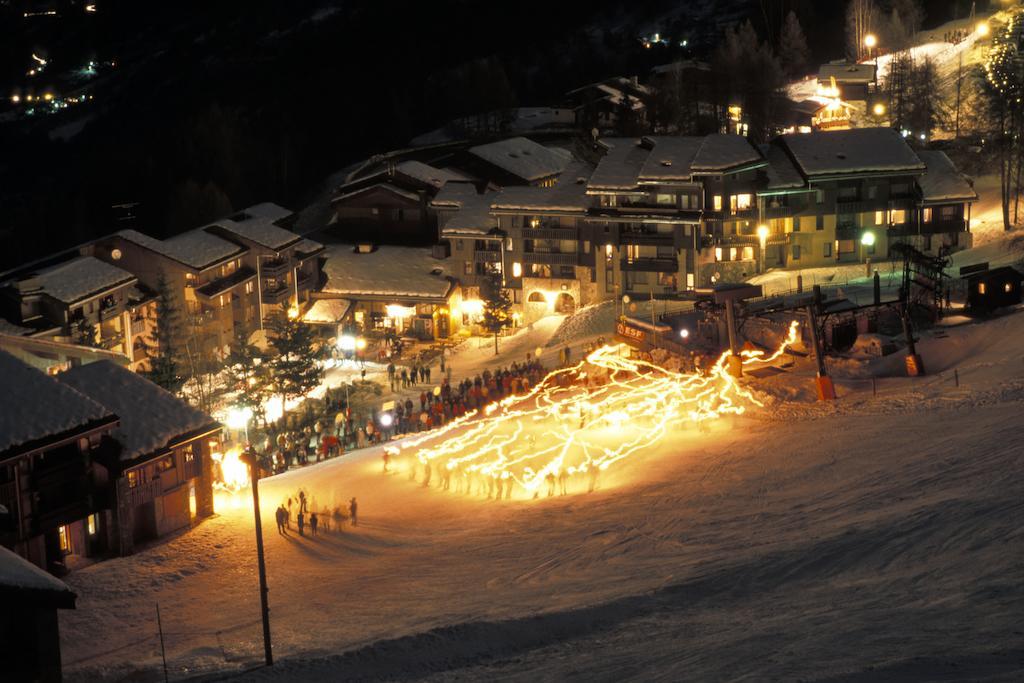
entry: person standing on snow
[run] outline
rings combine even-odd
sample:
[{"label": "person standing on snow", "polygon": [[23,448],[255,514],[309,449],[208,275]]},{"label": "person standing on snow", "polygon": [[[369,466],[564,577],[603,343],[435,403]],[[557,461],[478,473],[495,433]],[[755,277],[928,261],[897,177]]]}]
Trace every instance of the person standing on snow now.
[{"label": "person standing on snow", "polygon": [[349,508],[351,522],[352,526],[357,526],[357,511],[358,505],[355,497],[350,499]]},{"label": "person standing on snow", "polygon": [[599,471],[599,467],[595,463],[591,462],[587,466],[587,470],[589,481],[588,492],[593,492],[597,486]]},{"label": "person standing on snow", "polygon": [[558,480],[560,491],[560,495],[567,495],[567,484],[568,474],[567,470],[563,468],[559,471]]},{"label": "person standing on snow", "polygon": [[431,478],[432,470],[431,465],[429,460],[424,463],[424,480],[422,486],[425,487],[429,487]]},{"label": "person standing on snow", "polygon": [[304,536],[304,532],[305,518],[304,513],[300,511],[298,514],[297,519],[298,531],[300,536]]},{"label": "person standing on snow", "polygon": [[310,515],[310,520],[311,536],[317,536],[318,520],[318,516],[316,512],[312,512]]},{"label": "person standing on snow", "polygon": [[555,490],[556,478],[553,472],[549,471],[545,478],[547,485],[547,496],[550,497],[554,496]]},{"label": "person standing on snow", "polygon": [[387,474],[390,459],[390,455],[386,448],[382,454],[383,468],[383,473]]}]

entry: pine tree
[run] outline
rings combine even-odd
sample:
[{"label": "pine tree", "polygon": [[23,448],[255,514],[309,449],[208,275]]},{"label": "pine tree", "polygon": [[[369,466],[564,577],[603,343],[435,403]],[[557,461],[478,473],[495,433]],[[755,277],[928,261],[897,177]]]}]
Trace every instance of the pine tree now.
[{"label": "pine tree", "polygon": [[99,348],[100,346],[96,339],[95,327],[85,319],[83,317],[73,324],[72,334],[73,342],[78,345],[94,348]]},{"label": "pine tree", "polygon": [[265,424],[265,404],[271,389],[270,369],[265,354],[255,345],[248,342],[245,333],[240,333],[235,340],[225,360],[223,374],[224,382],[228,391],[237,393],[233,401],[235,405],[250,408],[255,418]]},{"label": "pine tree", "polygon": [[779,59],[787,75],[791,78],[796,78],[805,75],[809,60],[809,51],[805,35],[795,13],[791,10],[787,15],[780,34],[779,51]]},{"label": "pine tree", "polygon": [[483,318],[482,325],[489,332],[494,334],[495,354],[498,355],[498,334],[511,323],[510,311],[512,303],[507,290],[502,287],[502,275],[497,269],[491,269],[484,277],[480,284],[480,291],[483,302]]},{"label": "pine tree", "polygon": [[180,318],[176,303],[165,275],[162,271],[157,279],[156,323],[148,343],[153,351],[148,378],[155,383],[173,393],[178,393],[184,382],[178,363],[178,334]]},{"label": "pine tree", "polygon": [[1021,65],[1024,59],[1024,13],[1016,13],[1002,30],[993,37],[985,70],[986,77],[983,90],[988,130],[986,135],[1000,169],[1000,196],[1004,230],[1012,230],[1021,218],[1024,171],[1024,69]]},{"label": "pine tree", "polygon": [[322,354],[321,347],[311,327],[297,320],[289,317],[287,305],[283,305],[280,314],[273,317],[267,325],[269,342],[275,354],[269,361],[270,384],[282,399],[282,410],[287,399],[300,397],[319,385],[323,381],[324,371],[320,362]]}]

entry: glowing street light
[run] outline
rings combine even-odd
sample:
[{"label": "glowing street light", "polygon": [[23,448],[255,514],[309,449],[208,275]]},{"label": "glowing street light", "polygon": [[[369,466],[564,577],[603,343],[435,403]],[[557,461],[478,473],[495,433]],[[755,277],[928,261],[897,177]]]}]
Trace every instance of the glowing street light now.
[{"label": "glowing street light", "polygon": [[244,430],[246,443],[248,441],[248,434],[247,429],[249,421],[254,413],[250,407],[242,406],[230,408],[227,414],[226,424],[230,428],[236,430]]},{"label": "glowing street light", "polygon": [[874,233],[870,231],[866,231],[861,238],[861,245],[870,247],[874,245],[876,240]]},{"label": "glowing street light", "polygon": [[886,107],[883,103],[879,102],[874,105],[872,110],[875,116],[879,116],[879,117],[883,116],[886,112]]},{"label": "glowing street light", "polygon": [[989,35],[990,29],[989,25],[987,21],[980,21],[976,26],[976,32],[979,37],[985,37]]},{"label": "glowing street light", "polygon": [[687,339],[689,336],[689,330],[685,328],[684,328],[679,331],[679,336],[683,339]]},{"label": "glowing street light", "polygon": [[864,41],[865,46],[869,49],[873,49],[877,44],[877,37],[873,34],[870,33],[865,36]]},{"label": "glowing street light", "polygon": [[337,348],[342,351],[354,351],[356,348],[356,338],[351,335],[341,335],[338,339],[336,343]]},{"label": "glowing street light", "polygon": [[393,417],[391,413],[384,412],[386,413],[381,414],[379,418],[380,425],[385,428],[390,427],[393,423]]},{"label": "glowing street light", "polygon": [[769,226],[762,224],[757,227],[756,232],[760,247],[760,265],[761,271],[765,271],[766,253],[766,249],[767,239],[769,235]]}]

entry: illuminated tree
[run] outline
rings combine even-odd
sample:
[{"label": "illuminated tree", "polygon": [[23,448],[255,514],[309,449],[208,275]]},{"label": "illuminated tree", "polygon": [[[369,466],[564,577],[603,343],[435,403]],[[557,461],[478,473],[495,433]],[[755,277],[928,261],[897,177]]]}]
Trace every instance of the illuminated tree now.
[{"label": "illuminated tree", "polygon": [[250,408],[256,418],[265,424],[265,403],[271,391],[271,377],[266,355],[255,345],[248,342],[245,334],[241,333],[236,338],[224,363],[224,380],[227,390],[235,392],[234,405]]},{"label": "illuminated tree", "polygon": [[1005,29],[994,35],[985,67],[986,76],[984,94],[989,131],[986,136],[995,152],[1000,168],[1001,205],[1004,229],[1011,230],[1020,219],[1022,184],[1022,172],[1024,168],[1024,64],[1020,47],[1024,38],[1024,14],[1016,13],[1010,20]]},{"label": "illuminated tree", "polygon": [[156,323],[148,343],[151,350],[150,371],[146,374],[150,380],[172,393],[179,392],[184,382],[179,363],[179,344],[178,331],[180,327],[180,317],[176,302],[164,273],[160,271],[156,285]]},{"label": "illuminated tree", "polygon": [[321,364],[322,350],[314,332],[310,326],[290,316],[288,306],[284,304],[279,314],[272,317],[267,325],[269,343],[275,354],[269,361],[270,386],[282,397],[282,413],[287,399],[301,397],[323,381],[324,371]]},{"label": "illuminated tree", "polygon": [[503,288],[502,276],[499,270],[491,268],[480,282],[480,291],[483,302],[483,316],[482,325],[486,330],[494,335],[495,355],[498,355],[498,336],[500,332],[511,324],[510,310],[512,303],[507,290]]}]

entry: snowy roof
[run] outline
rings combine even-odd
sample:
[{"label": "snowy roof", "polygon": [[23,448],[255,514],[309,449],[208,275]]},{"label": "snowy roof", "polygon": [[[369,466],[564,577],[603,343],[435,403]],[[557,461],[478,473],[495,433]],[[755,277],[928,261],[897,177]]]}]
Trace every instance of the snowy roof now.
[{"label": "snowy roof", "polygon": [[120,417],[122,423],[112,434],[123,447],[121,459],[127,461],[158,452],[175,443],[182,437],[189,436],[198,430],[216,428],[217,424],[211,417],[138,374],[109,361],[104,360],[71,368],[57,376],[62,383],[101,404]]},{"label": "snowy roof", "polygon": [[608,150],[604,157],[600,160],[588,183],[589,189],[612,189],[627,190],[636,188],[639,172],[647,158],[649,150],[641,146],[639,140],[634,138],[605,138],[600,141]]},{"label": "snowy roof", "polygon": [[292,215],[292,211],[271,203],[263,203],[245,209],[235,215],[219,220],[204,229],[217,226],[226,231],[271,250],[278,251],[300,239],[299,235],[277,225],[278,222]]},{"label": "snowy roof", "polygon": [[961,201],[974,201],[978,199],[978,195],[966,177],[957,170],[953,163],[943,151],[926,151],[922,150],[916,153],[926,165],[926,172],[917,180],[922,192],[923,202]]},{"label": "snowy roof", "polygon": [[24,327],[10,322],[10,321],[0,318],[0,335],[21,336],[33,333],[35,330],[32,328]]},{"label": "snowy roof", "polygon": [[100,421],[111,421],[115,419],[112,412],[99,403],[71,388],[4,351],[0,351],[0,374],[6,387],[13,387],[17,390],[0,392],[0,455],[17,447],[75,430]]},{"label": "snowy roof", "polygon": [[800,188],[804,186],[804,180],[790,158],[778,144],[764,144],[759,146],[769,165],[766,167],[767,181],[766,191]]},{"label": "snowy roof", "polygon": [[239,255],[245,252],[245,248],[200,229],[192,230],[165,240],[160,240],[131,229],[116,233],[126,240],[198,270],[211,266],[234,255]]},{"label": "snowy roof", "polygon": [[819,82],[828,82],[833,76],[838,84],[867,84],[873,82],[876,76],[876,65],[872,63],[850,63],[842,60],[837,62],[830,62],[822,65],[819,70]]},{"label": "snowy roof", "polygon": [[560,173],[571,160],[571,155],[566,149],[546,147],[524,137],[515,137],[470,148],[469,153],[513,175],[528,181],[534,181]]},{"label": "snowy roof", "polygon": [[303,315],[303,321],[309,323],[316,323],[331,324],[340,322],[348,312],[352,305],[352,302],[346,299],[318,299],[313,304],[309,310]]},{"label": "snowy roof", "polygon": [[764,161],[759,151],[741,136],[729,134],[713,134],[701,137],[677,136],[646,136],[637,142],[629,139],[615,138],[601,140],[610,149],[599,163],[590,180],[590,189],[633,189],[644,183],[656,183],[678,181],[690,181],[694,175],[705,173],[719,173]]},{"label": "snowy roof", "polygon": [[710,65],[706,62],[694,60],[681,60],[678,61],[656,66],[651,69],[652,74],[662,75],[690,69],[705,71],[710,71]]},{"label": "snowy roof", "polygon": [[862,128],[857,129],[830,131],[819,131],[807,134],[790,134],[779,137],[779,141],[786,146],[800,171],[806,177],[838,175],[853,173],[917,173],[925,169],[924,164],[896,131],[888,128]]},{"label": "snowy roof", "polygon": [[556,184],[551,187],[506,187],[495,197],[491,205],[493,209],[514,210],[572,212],[584,213],[592,203],[586,195],[587,181],[590,174],[590,168],[582,163],[574,163],[565,169]]},{"label": "snowy roof", "polygon": [[304,238],[294,246],[295,250],[301,254],[310,254],[324,249],[324,245],[308,238]]},{"label": "snowy roof", "polygon": [[137,277],[126,271],[91,256],[82,256],[41,271],[34,276],[45,293],[67,304],[72,304],[116,287],[135,282]]},{"label": "snowy roof", "polygon": [[474,190],[473,194],[465,197],[457,210],[445,224],[442,230],[442,235],[463,234],[485,235],[491,233],[498,225],[497,219],[490,214],[491,203],[499,194],[494,192],[486,192],[478,195]]},{"label": "snowy roof", "polygon": [[446,298],[453,287],[453,282],[447,278],[448,262],[434,258],[431,249],[391,246],[381,246],[369,253],[359,253],[350,245],[335,244],[327,246],[326,261],[323,268],[328,280],[322,291],[342,295],[352,298]]},{"label": "snowy roof", "polygon": [[479,195],[476,188],[473,184],[464,182],[454,182],[446,185],[431,201],[431,205],[435,207],[456,208],[463,206],[465,202]]},{"label": "snowy roof", "polygon": [[5,603],[15,592],[26,597],[33,594],[46,593],[61,600],[60,607],[70,608],[74,606],[75,595],[66,584],[42,569],[4,547],[0,545],[0,594],[5,595]]},{"label": "snowy roof", "polygon": [[396,166],[396,171],[410,178],[439,189],[443,187],[450,181],[457,181],[466,180],[465,175],[449,169],[440,169],[416,160],[408,160],[400,163]]},{"label": "snowy roof", "polygon": [[376,189],[382,190],[404,198],[417,204],[420,200],[420,195],[416,192],[399,187],[382,181],[380,183],[369,185],[362,185],[351,191],[338,194],[332,199],[332,202],[340,202],[347,199],[367,193]]}]

